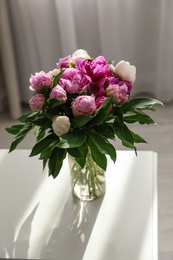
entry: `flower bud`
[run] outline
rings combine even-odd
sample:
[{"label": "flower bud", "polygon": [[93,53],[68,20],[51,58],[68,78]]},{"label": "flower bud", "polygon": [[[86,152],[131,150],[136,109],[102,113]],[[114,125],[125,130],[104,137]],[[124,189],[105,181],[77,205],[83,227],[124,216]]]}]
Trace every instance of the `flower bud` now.
[{"label": "flower bud", "polygon": [[58,63],[56,63],[57,69],[61,69],[68,68],[69,67],[71,55],[69,55],[63,58],[60,58]]},{"label": "flower bud", "polygon": [[78,49],[78,50],[74,52],[71,58],[70,62],[74,64],[76,64],[76,61],[80,59],[90,59],[92,58],[88,55],[87,51],[86,51],[82,49]]},{"label": "flower bud", "polygon": [[66,116],[58,116],[53,118],[52,126],[54,133],[58,136],[60,136],[69,132],[71,126],[69,118]]},{"label": "flower bud", "polygon": [[73,101],[72,106],[72,111],[74,115],[74,116],[83,115],[87,116],[88,115],[92,115],[95,111],[97,109],[94,95],[89,96],[87,95],[82,95],[84,96],[79,96]]},{"label": "flower bud", "polygon": [[129,97],[128,90],[128,86],[127,88],[126,84],[121,85],[121,86],[117,84],[113,85],[110,85],[106,90],[106,95],[109,96],[113,96],[113,102],[117,104],[122,104],[126,103]]},{"label": "flower bud", "polygon": [[52,89],[52,90],[50,94],[50,98],[55,98],[66,101],[67,99],[66,91],[60,86],[58,85],[56,86]]},{"label": "flower bud", "polygon": [[35,73],[35,75],[31,75],[31,76],[29,80],[30,84],[31,84],[29,88],[31,89],[29,90],[35,91],[35,92],[39,90],[44,87],[44,88],[48,88],[50,87],[52,83],[52,79],[50,74],[48,73],[43,72],[45,71],[40,71],[39,73]]},{"label": "flower bud", "polygon": [[119,62],[115,67],[115,73],[119,76],[125,81],[128,81],[134,83],[136,79],[136,67],[132,65],[130,65],[130,63],[123,60]]},{"label": "flower bud", "polygon": [[35,95],[31,98],[29,102],[29,107],[30,105],[31,110],[37,111],[41,111],[43,108],[44,102],[45,104],[45,99],[43,95],[42,94],[38,94],[36,95]]}]

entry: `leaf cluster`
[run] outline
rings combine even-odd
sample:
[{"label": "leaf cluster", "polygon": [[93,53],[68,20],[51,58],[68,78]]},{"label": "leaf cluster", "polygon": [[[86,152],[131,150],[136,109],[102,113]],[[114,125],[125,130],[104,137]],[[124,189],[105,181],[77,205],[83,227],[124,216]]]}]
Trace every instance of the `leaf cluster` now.
[{"label": "leaf cluster", "polygon": [[[131,149],[137,152],[136,143],[147,143],[144,139],[130,130],[127,124],[135,123],[144,124],[155,124],[154,120],[145,112],[150,111],[155,111],[153,106],[158,105],[163,105],[161,102],[155,99],[147,98],[138,98],[132,99],[123,105],[118,106],[112,103],[112,97],[109,97],[93,116],[84,116],[80,115],[76,117],[73,116],[69,108],[70,101],[69,98],[65,104],[57,99],[48,99],[43,112],[31,112],[18,118],[19,123],[8,128],[6,128],[7,132],[15,136],[14,137],[9,150],[10,152],[14,150],[26,136],[30,131],[35,129],[36,139],[36,143],[32,149],[30,156],[34,156],[39,155],[39,159],[43,161],[43,168],[48,164],[49,173],[53,178],[57,177],[61,169],[64,160],[67,154],[69,154],[74,157],[81,167],[84,167],[87,153],[89,149],[93,159],[102,169],[106,170],[107,164],[107,155],[115,162],[116,160],[116,148],[111,144],[111,140],[118,138],[122,141],[122,145]],[[59,137],[53,132],[52,125],[52,118],[57,115],[65,115],[69,117],[71,122],[71,130],[66,134]]]}]

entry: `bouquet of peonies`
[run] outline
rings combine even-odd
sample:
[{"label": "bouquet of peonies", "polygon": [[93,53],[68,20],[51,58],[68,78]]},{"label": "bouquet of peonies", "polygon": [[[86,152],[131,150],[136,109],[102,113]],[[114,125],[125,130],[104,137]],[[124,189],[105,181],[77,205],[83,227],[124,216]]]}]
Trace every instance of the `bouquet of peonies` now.
[{"label": "bouquet of peonies", "polygon": [[145,111],[154,111],[153,105],[158,104],[163,105],[160,101],[150,98],[135,98],[130,100],[130,95],[136,75],[136,68],[125,61],[120,61],[115,67],[112,62],[107,62],[103,56],[92,59],[85,50],[78,50],[72,55],[59,59],[55,69],[47,73],[41,71],[30,76],[30,90],[34,92],[29,104],[31,111],[18,119],[19,123],[11,127],[5,129],[11,134],[15,135],[10,148],[11,153],[33,128],[36,135],[36,143],[31,152],[30,156],[39,155],[39,159],[43,160],[43,168],[48,163],[49,174],[55,178],[59,173],[65,158],[67,154],[71,155],[81,167],[84,167],[88,151],[90,151],[92,158],[99,167],[106,170],[107,164],[107,156],[108,154],[115,163],[116,159],[116,150],[111,141],[118,137],[124,146],[136,150],[135,143],[146,142],[143,138],[129,129],[127,124],[138,122],[141,124],[155,124],[154,120]]}]

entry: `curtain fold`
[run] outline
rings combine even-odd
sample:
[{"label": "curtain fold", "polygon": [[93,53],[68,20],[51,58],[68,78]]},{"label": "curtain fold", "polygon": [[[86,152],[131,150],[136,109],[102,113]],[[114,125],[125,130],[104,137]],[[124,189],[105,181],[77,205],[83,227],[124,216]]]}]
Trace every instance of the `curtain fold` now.
[{"label": "curtain fold", "polygon": [[[20,99],[20,94],[18,80],[15,61],[13,44],[11,34],[11,30],[9,20],[9,16],[7,3],[5,0],[1,0],[0,3],[0,33],[1,37],[0,44],[0,57],[1,59],[0,64],[2,65],[2,69],[1,73],[3,73],[2,77],[3,81],[3,86],[6,87],[6,92],[8,96],[6,104],[8,103],[10,111],[10,113],[12,118],[16,118],[20,116],[21,112]],[[3,99],[3,94],[1,94],[1,102]]]},{"label": "curtain fold", "polygon": [[7,101],[6,103],[7,98],[7,94],[4,85],[5,87],[4,79],[2,71],[2,66],[1,55],[0,57],[0,94],[1,92],[0,99],[0,115],[6,111],[7,109],[8,111]]},{"label": "curtain fold", "polygon": [[128,61],[137,67],[137,77],[132,94],[136,95],[141,94],[151,95],[165,102],[173,100],[173,0],[112,0],[107,1],[101,0],[90,0],[86,1],[76,0],[29,0],[25,1],[21,0],[5,0],[8,1],[11,20],[11,25],[13,32],[13,44],[15,51],[17,67],[17,74],[20,84],[22,101],[28,102],[31,94],[28,88],[30,74],[42,70],[47,71],[54,68],[58,59],[72,53],[79,48],[86,49],[91,56],[95,57],[99,55],[104,55],[107,60],[115,60],[116,63],[123,59]]}]

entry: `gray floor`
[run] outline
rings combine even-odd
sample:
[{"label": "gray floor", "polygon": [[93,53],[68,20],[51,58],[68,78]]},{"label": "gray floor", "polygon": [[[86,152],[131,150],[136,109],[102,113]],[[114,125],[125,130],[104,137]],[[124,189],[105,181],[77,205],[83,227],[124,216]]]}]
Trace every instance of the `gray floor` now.
[{"label": "gray floor", "polygon": [[[158,107],[156,112],[152,112],[152,116],[158,124],[157,126],[148,126],[132,125],[131,130],[137,133],[147,140],[149,144],[138,145],[138,150],[150,150],[154,151],[158,153],[158,218],[159,224],[158,231],[159,253],[159,260],[173,260],[173,104],[167,104],[164,108]],[[4,129],[9,126],[15,123],[15,121],[10,119],[9,115],[8,114],[0,116],[0,148],[9,148],[12,138]],[[34,141],[34,135],[30,134],[24,141],[20,146],[20,148],[31,148],[35,142]],[[117,149],[121,150],[125,148],[121,146],[120,141],[117,141]]]}]

